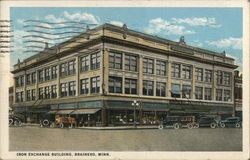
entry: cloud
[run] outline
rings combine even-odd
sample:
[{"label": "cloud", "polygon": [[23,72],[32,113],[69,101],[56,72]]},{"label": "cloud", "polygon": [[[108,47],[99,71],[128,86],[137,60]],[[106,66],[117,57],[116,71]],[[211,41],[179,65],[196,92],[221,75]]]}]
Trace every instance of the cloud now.
[{"label": "cloud", "polygon": [[207,44],[211,46],[216,46],[218,48],[231,48],[237,50],[242,50],[242,38],[238,38],[230,37],[229,38],[223,39],[216,41],[206,41]]},{"label": "cloud", "polygon": [[196,31],[188,30],[183,26],[177,25],[172,25],[171,22],[168,21],[161,18],[150,19],[148,27],[145,28],[145,32],[152,34],[158,33],[162,33],[168,35],[179,35],[194,34],[195,32]]},{"label": "cloud", "polygon": [[64,10],[63,15],[64,17],[70,20],[72,20],[85,21],[87,23],[95,24],[99,24],[100,19],[99,18],[99,17],[89,13],[81,13],[79,12],[71,14],[69,12],[65,11]]},{"label": "cloud", "polygon": [[117,26],[122,27],[124,23],[119,21],[110,21],[109,23]]},{"label": "cloud", "polygon": [[173,18],[171,19],[171,23],[176,24],[187,24],[191,26],[207,26],[215,28],[217,28],[221,27],[221,25],[216,23],[216,19],[215,18],[199,17],[193,17],[191,18],[187,18],[183,19],[179,18]]},{"label": "cloud", "polygon": [[189,43],[191,46],[202,47],[203,47],[203,43],[198,40],[195,40]]},{"label": "cloud", "polygon": [[22,25],[26,24],[25,23],[24,21],[26,21],[24,19],[18,19],[17,22],[18,23]]}]

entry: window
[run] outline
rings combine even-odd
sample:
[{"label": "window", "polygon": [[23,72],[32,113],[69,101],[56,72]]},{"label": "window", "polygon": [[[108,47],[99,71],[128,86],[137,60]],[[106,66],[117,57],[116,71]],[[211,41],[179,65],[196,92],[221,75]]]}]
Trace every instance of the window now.
[{"label": "window", "polygon": [[156,63],[156,74],[159,75],[166,76],[166,62],[157,60]]},{"label": "window", "polygon": [[24,100],[24,91],[21,91],[20,94],[20,101],[23,102]]},{"label": "window", "polygon": [[74,96],[76,93],[76,85],[75,81],[71,81],[73,82],[69,82],[69,96]]},{"label": "window", "polygon": [[39,99],[43,99],[44,95],[43,88],[39,88],[38,92],[39,90]]},{"label": "window", "polygon": [[20,85],[19,77],[16,77],[15,80],[15,86],[17,87],[21,86]]},{"label": "window", "polygon": [[109,68],[122,69],[122,54],[118,53],[109,53]]},{"label": "window", "polygon": [[203,88],[201,87],[195,87],[195,98],[201,100],[203,99]]},{"label": "window", "polygon": [[46,99],[50,99],[50,88],[51,87],[48,86],[44,87],[45,96],[43,97]]},{"label": "window", "polygon": [[122,78],[118,77],[109,77],[109,93],[122,93]]},{"label": "window", "polygon": [[36,72],[33,72],[32,75],[31,79],[32,83],[36,83]]},{"label": "window", "polygon": [[31,90],[27,90],[26,93],[27,101],[31,101]]},{"label": "window", "polygon": [[181,96],[180,92],[181,94],[180,85],[181,84],[172,84],[171,88],[172,86],[171,93],[171,97],[180,98]]},{"label": "window", "polygon": [[80,90],[80,94],[88,94],[89,92],[89,83],[88,79],[82,79],[80,82],[80,86],[81,86]]},{"label": "window", "polygon": [[31,74],[27,74],[26,77],[26,83],[27,85],[31,84]]},{"label": "window", "polygon": [[68,75],[70,75],[75,74],[76,70],[75,68],[76,64],[75,60],[73,60],[69,62],[68,65]]},{"label": "window", "polygon": [[129,55],[125,55],[125,70],[132,71],[137,71],[137,56]]},{"label": "window", "polygon": [[24,86],[24,76],[20,76],[20,86]]},{"label": "window", "polygon": [[176,78],[180,78],[180,64],[172,63],[172,69],[171,76]]},{"label": "window", "polygon": [[100,53],[93,53],[95,54],[91,54],[91,69],[96,69],[100,68]]},{"label": "window", "polygon": [[154,94],[154,89],[153,91],[154,86],[154,82],[153,81],[149,81],[145,80],[143,82],[143,95],[153,96]]},{"label": "window", "polygon": [[212,70],[209,70],[205,69],[205,82],[212,82]]},{"label": "window", "polygon": [[68,90],[67,83],[61,83],[61,97],[63,97],[67,96],[68,92]]},{"label": "window", "polygon": [[229,90],[224,90],[224,101],[231,101],[231,91]]},{"label": "window", "polygon": [[222,84],[223,80],[223,75],[222,71],[217,71],[217,84]]},{"label": "window", "polygon": [[45,81],[50,80],[50,79],[51,71],[50,73],[51,69],[50,68],[46,68],[45,71]]},{"label": "window", "polygon": [[85,57],[81,57],[81,65],[80,70],[81,72],[85,72],[89,70],[89,56],[83,56]]},{"label": "window", "polygon": [[53,79],[57,78],[57,66],[52,66],[52,74],[51,78]]},{"label": "window", "polygon": [[216,101],[222,101],[222,89],[216,89]]},{"label": "window", "polygon": [[199,81],[203,81],[203,69],[201,68],[196,68],[196,80]]},{"label": "window", "polygon": [[182,98],[186,98],[189,99],[193,96],[191,94],[192,92],[192,86],[190,85],[183,85],[182,88]]},{"label": "window", "polygon": [[33,89],[31,90],[32,94],[32,100],[33,102],[36,98],[36,94],[35,89]]},{"label": "window", "polygon": [[38,76],[39,82],[43,82],[44,80],[44,74],[43,70],[39,70],[41,71],[38,71]]},{"label": "window", "polygon": [[165,97],[166,95],[166,83],[162,82],[157,82],[156,85],[156,96],[158,96]]},{"label": "window", "polygon": [[187,79],[191,79],[191,66],[187,65],[183,65],[182,68],[182,78]]},{"label": "window", "polygon": [[152,74],[154,73],[153,69],[154,71],[154,63],[152,59],[144,58],[143,61],[143,67],[144,71],[142,72]]},{"label": "window", "polygon": [[57,85],[52,85],[51,88],[51,98],[57,98]]},{"label": "window", "polygon": [[66,76],[67,76],[67,63],[62,63],[60,66],[60,75],[61,77]]},{"label": "window", "polygon": [[95,77],[91,78],[91,93],[99,93],[100,91],[100,77]]},{"label": "window", "polygon": [[229,72],[224,72],[223,76],[223,80],[225,85],[230,85],[231,75],[231,73]]},{"label": "window", "polygon": [[16,99],[15,97],[16,101],[16,102],[20,102],[21,97],[19,96],[21,96],[20,93],[21,92],[16,92]]},{"label": "window", "polygon": [[205,100],[212,100],[212,89],[210,88],[205,88]]},{"label": "window", "polygon": [[135,79],[125,79],[125,94],[137,94],[137,80]]}]

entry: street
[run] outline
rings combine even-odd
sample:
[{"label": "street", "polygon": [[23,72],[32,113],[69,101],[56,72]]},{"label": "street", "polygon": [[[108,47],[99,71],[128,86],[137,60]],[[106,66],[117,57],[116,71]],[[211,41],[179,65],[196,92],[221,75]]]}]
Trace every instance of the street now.
[{"label": "street", "polygon": [[181,129],[177,130],[173,129],[166,129],[162,130],[156,129],[147,129],[125,130],[102,130],[80,129],[72,129],[64,128],[66,129],[54,128],[40,128],[37,126],[24,126],[20,127],[10,127],[9,132],[10,130],[10,151],[63,151],[61,150],[70,151],[242,151],[242,129],[230,128],[220,128],[212,129],[208,128],[190,129]]}]

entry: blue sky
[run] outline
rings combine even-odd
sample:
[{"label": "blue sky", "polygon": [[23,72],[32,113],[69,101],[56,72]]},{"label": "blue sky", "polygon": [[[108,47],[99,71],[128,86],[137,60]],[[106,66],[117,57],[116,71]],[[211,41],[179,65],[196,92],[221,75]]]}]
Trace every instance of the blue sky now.
[{"label": "blue sky", "polygon": [[178,41],[181,36],[185,36],[186,44],[199,47],[218,52],[226,51],[227,55],[236,59],[236,64],[240,66],[238,69],[242,71],[242,8],[161,8],[94,8],[90,7],[80,8],[68,8],[40,7],[38,8],[16,7],[11,9],[11,13],[12,27],[14,31],[14,51],[11,56],[11,65],[16,64],[18,58],[22,60],[34,54],[30,52],[24,54],[25,46],[23,36],[27,35],[27,29],[23,26],[28,24],[24,20],[41,20],[49,22],[81,21],[83,21],[88,23],[100,25],[104,23],[111,23],[120,26],[125,22],[130,30],[131,29],[142,32],[158,36],[169,40]]}]

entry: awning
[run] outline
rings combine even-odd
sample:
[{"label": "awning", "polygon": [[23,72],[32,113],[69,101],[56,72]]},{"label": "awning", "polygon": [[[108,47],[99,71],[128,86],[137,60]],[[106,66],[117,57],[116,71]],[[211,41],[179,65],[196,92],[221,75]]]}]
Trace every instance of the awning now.
[{"label": "awning", "polygon": [[96,109],[78,109],[71,113],[72,114],[94,114],[100,110],[100,108]]},{"label": "awning", "polygon": [[54,114],[59,111],[55,110],[50,110],[50,111],[46,113],[50,114]]},{"label": "awning", "polygon": [[164,111],[162,112],[166,111],[165,112],[170,110],[166,108],[165,108],[144,108],[141,110],[146,111],[154,111],[152,112],[156,111],[160,112],[158,111]]},{"label": "awning", "polygon": [[75,110],[60,110],[55,114],[70,114]]}]

